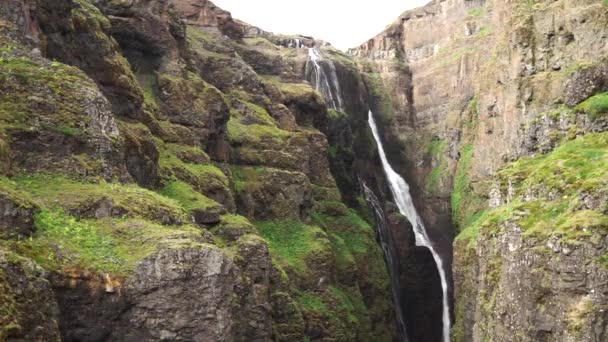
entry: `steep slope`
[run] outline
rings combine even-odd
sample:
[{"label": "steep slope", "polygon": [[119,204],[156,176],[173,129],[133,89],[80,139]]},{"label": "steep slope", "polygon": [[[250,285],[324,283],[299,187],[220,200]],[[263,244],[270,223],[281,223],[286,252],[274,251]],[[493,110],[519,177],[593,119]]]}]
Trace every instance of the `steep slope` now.
[{"label": "steep slope", "polygon": [[[433,1],[423,8],[406,12],[386,30],[350,53],[357,57],[361,69],[388,89],[387,102],[381,110],[386,114],[384,139],[403,143],[404,148],[388,154],[396,165],[403,161],[401,171],[414,187],[414,196],[427,225],[434,229],[432,236],[448,258],[450,254],[449,240],[458,232],[454,253],[455,305],[454,340],[530,341],[601,340],[607,337],[606,316],[605,262],[607,226],[604,165],[606,158],[605,132],[607,127],[605,93],[606,89],[607,23],[608,7],[601,1],[455,1]],[[455,230],[445,220],[452,213]]]},{"label": "steep slope", "polygon": [[[133,340],[264,341],[321,340],[342,341],[391,340],[396,333],[388,272],[363,202],[354,186],[355,153],[373,158],[373,141],[352,142],[363,128],[356,117],[367,110],[353,109],[352,115],[328,110],[323,97],[305,81],[309,47],[317,43],[312,38],[276,36],[232,19],[229,13],[204,0],[153,1],[64,0],[57,1],[11,0],[0,3],[0,234],[1,340]],[[353,99],[345,111],[367,104],[362,81],[345,87],[344,98]],[[345,79],[361,79],[356,69],[345,55],[327,49]]]}]

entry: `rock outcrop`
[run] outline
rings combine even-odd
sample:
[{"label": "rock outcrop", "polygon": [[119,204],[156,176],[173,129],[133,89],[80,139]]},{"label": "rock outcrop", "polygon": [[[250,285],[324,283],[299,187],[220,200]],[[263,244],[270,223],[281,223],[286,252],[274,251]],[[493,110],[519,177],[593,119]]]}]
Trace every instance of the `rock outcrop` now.
[{"label": "rock outcrop", "polygon": [[[385,139],[404,148],[388,154],[413,186],[416,201],[436,243],[449,259],[453,231],[459,234],[454,250],[455,304],[454,339],[460,341],[502,340],[541,341],[592,341],[604,339],[606,335],[605,313],[606,303],[602,280],[605,276],[606,229],[605,191],[602,161],[606,150],[603,135],[592,135],[606,130],[605,106],[602,101],[606,92],[605,67],[608,7],[600,1],[543,1],[531,3],[516,1],[433,1],[424,7],[404,13],[382,33],[350,52],[358,60],[370,83],[385,85],[386,94],[379,93],[377,110],[384,118]],[[578,153],[598,156],[583,160],[578,167],[562,167],[576,162]],[[580,176],[588,169],[596,170],[593,176]],[[553,181],[553,177],[562,177],[566,185]],[[575,264],[581,265],[578,270],[568,268]],[[455,230],[449,223],[452,214]],[[569,149],[576,150],[575,154],[565,153]]]},{"label": "rock outcrop", "polygon": [[[208,1],[11,0],[0,3],[0,288],[0,340],[115,341],[192,341],[391,340],[396,333],[388,272],[370,222],[363,219],[365,207],[357,198],[354,169],[353,134],[360,131],[346,113],[329,113],[323,97],[306,82],[307,47],[316,44],[313,38],[276,36],[240,21]],[[330,52],[349,78],[361,78],[346,54]],[[366,104],[361,82],[345,94]],[[374,145],[364,144],[359,148],[371,150]]]}]

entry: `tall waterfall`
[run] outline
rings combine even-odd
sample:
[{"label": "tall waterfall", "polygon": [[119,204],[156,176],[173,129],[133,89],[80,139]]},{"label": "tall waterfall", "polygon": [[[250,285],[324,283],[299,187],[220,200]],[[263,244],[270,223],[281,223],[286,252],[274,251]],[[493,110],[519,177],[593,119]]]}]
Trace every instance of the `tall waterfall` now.
[{"label": "tall waterfall", "polygon": [[372,208],[374,212],[377,227],[376,232],[388,266],[391,279],[391,285],[399,337],[399,342],[408,342],[406,329],[403,312],[401,305],[401,295],[399,291],[400,287],[398,258],[393,244],[394,240],[383,210],[382,205],[371,189],[361,180],[359,181],[363,190],[366,201]]},{"label": "tall waterfall", "polygon": [[319,48],[315,47],[309,49],[309,61],[306,68],[306,78],[314,85],[315,89],[321,93],[325,99],[327,104],[333,109],[344,112],[344,110],[340,87],[334,63],[330,60],[324,59]]},{"label": "tall waterfall", "polygon": [[405,181],[398,173],[394,171],[387,159],[371,109],[369,115],[369,124],[377,144],[384,171],[388,180],[390,189],[396,202],[398,208],[401,214],[407,217],[413,228],[415,237],[416,245],[425,247],[429,249],[436,264],[440,277],[443,295],[442,301],[443,307],[442,317],[443,331],[443,341],[450,342],[450,337],[449,333],[450,327],[450,322],[448,298],[448,285],[442,259],[440,258],[428,236],[423,223],[417,212],[410,194],[409,187]]}]

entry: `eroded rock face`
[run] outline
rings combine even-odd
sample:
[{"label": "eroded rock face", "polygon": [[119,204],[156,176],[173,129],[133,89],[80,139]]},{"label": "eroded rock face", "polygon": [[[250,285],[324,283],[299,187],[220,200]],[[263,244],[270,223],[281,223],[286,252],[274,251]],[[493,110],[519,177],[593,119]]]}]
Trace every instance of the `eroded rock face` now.
[{"label": "eroded rock face", "polygon": [[[606,131],[605,117],[594,118],[573,107],[595,94],[606,91],[605,68],[606,45],[600,41],[608,32],[606,24],[607,7],[598,1],[541,1],[530,7],[518,2],[494,1],[455,1],[433,1],[424,7],[403,13],[387,30],[350,52],[353,56],[371,59],[373,63],[361,67],[372,95],[372,109],[384,120],[386,145],[405,146],[388,153],[391,160],[406,178],[412,189],[419,211],[443,255],[449,260],[452,236],[451,213],[458,230],[471,224],[472,214],[512,200],[512,193],[491,191],[494,174],[506,164],[523,157],[551,151],[562,142],[592,132]],[[477,336],[468,329],[462,340],[500,339],[504,336],[520,336],[524,340],[552,340],[586,338],[603,338],[599,332],[583,337],[558,333],[564,326],[564,318],[558,315],[501,325],[501,319],[515,317],[514,308],[507,309],[491,323],[498,327],[489,335],[484,335],[481,321],[489,317],[487,312],[472,314],[473,306],[468,305],[457,319],[477,328]],[[457,301],[467,301],[479,287],[468,281],[490,266],[487,254],[478,247],[476,259],[457,245],[458,260],[453,270],[459,286],[456,292]],[[509,296],[500,297],[503,302],[522,297],[538,285],[536,280],[525,280],[527,288],[510,287]],[[502,254],[503,267],[516,271],[519,256]],[[524,307],[530,303],[545,303],[545,297],[526,297]],[[581,251],[580,258],[591,264],[598,256]],[[375,85],[379,82],[387,88],[387,96],[378,96]],[[526,242],[527,249],[541,248],[543,241]],[[558,327],[534,334],[530,330],[543,331],[550,320]],[[466,266],[477,263],[480,268],[471,274]],[[582,242],[581,250],[593,250],[592,244]],[[500,237],[488,238],[483,243],[498,243]],[[569,295],[580,302],[587,294]],[[527,254],[528,267],[538,262]],[[550,310],[562,311],[574,301]],[[530,327],[522,332],[511,326]],[[553,289],[549,297],[558,295],[559,290]],[[389,105],[383,105],[383,98],[388,98]],[[520,267],[516,272],[531,272]],[[589,317],[594,322],[605,319]],[[595,297],[590,301],[603,302]],[[513,276],[509,281],[518,282]]]},{"label": "eroded rock face", "polygon": [[59,314],[59,309],[55,300],[53,291],[44,270],[31,261],[21,257],[3,248],[0,248],[0,306],[2,310],[0,317],[0,339],[7,341],[30,341],[34,340],[55,341],[60,341],[60,336],[58,324]]},{"label": "eroded rock face", "polygon": [[481,341],[487,339],[495,341],[510,341],[514,335],[524,341],[595,341],[604,339],[608,336],[606,312],[600,308],[606,307],[606,280],[608,272],[598,261],[605,249],[606,241],[600,238],[593,244],[572,245],[563,243],[558,239],[540,240],[524,238],[522,230],[515,225],[511,225],[497,238],[485,236],[478,240],[476,250],[469,249],[464,245],[458,245],[454,263],[457,271],[456,291],[461,294],[461,302],[456,310],[462,310],[465,330],[458,340],[469,341]]},{"label": "eroded rock face", "polygon": [[[147,258],[138,266],[133,277],[127,281],[125,289],[135,304],[128,314],[127,322],[141,331],[143,336],[153,340],[165,340],[186,341],[190,340],[231,341],[234,333],[232,310],[233,302],[232,296],[236,278],[234,263],[219,249],[209,246],[188,247],[162,250],[157,254]],[[137,333],[128,333],[127,336],[139,337]],[[166,313],[172,311],[172,316]]]}]

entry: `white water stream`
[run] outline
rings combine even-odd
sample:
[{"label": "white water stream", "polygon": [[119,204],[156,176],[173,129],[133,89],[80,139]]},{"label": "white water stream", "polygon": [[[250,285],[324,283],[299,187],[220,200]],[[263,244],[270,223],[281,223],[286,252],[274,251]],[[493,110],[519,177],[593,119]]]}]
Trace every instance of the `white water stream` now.
[{"label": "white water stream", "polygon": [[450,342],[450,320],[448,298],[448,285],[442,259],[436,251],[427,234],[426,229],[413,203],[409,190],[409,186],[401,176],[393,170],[386,156],[372,112],[370,110],[369,115],[369,124],[377,144],[384,171],[388,180],[390,189],[399,210],[402,215],[406,216],[413,227],[415,237],[416,245],[428,248],[432,255],[437,267],[441,282],[443,296],[442,300],[443,308],[442,316],[443,334],[443,341]]},{"label": "white water stream", "polygon": [[[328,105],[333,109],[343,112],[343,102],[339,83],[336,71],[335,66],[331,60],[325,59],[324,60],[318,47],[309,48],[309,60],[312,65],[314,73],[314,79],[310,81],[314,84],[316,90],[320,92],[324,97]],[[323,68],[322,61],[326,64],[328,70],[327,71]]]}]

